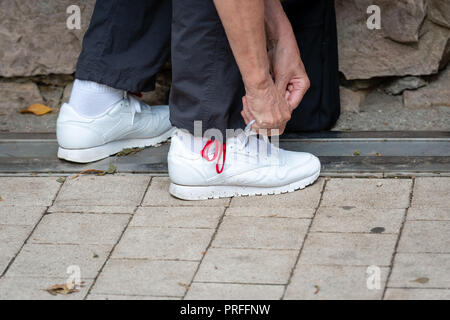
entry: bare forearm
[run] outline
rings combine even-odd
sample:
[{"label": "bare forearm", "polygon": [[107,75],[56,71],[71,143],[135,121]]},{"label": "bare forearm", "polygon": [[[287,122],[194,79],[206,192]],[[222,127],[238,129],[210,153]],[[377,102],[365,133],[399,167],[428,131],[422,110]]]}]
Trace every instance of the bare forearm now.
[{"label": "bare forearm", "polygon": [[269,46],[284,38],[293,38],[293,32],[292,27],[287,17],[281,4],[280,0],[264,0],[265,8],[265,17],[266,29],[268,40]]},{"label": "bare forearm", "polygon": [[214,0],[215,5],[224,27],[231,47],[237,63],[241,72],[243,80],[247,88],[253,88],[257,89],[266,85],[270,78],[268,57],[267,52],[265,28],[265,15],[264,0]]}]

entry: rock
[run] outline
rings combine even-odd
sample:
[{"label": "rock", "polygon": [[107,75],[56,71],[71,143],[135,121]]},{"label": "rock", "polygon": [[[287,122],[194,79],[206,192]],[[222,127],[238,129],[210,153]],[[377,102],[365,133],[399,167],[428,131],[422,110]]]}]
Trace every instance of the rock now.
[{"label": "rock", "polygon": [[45,103],[40,93],[39,89],[37,85],[31,82],[25,83],[17,83],[12,81],[10,82],[0,82],[0,95],[3,99],[0,99],[0,112],[4,113],[12,111],[13,112],[18,112],[23,109],[27,108],[30,104]]},{"label": "rock", "polygon": [[73,82],[71,83],[69,83],[64,89],[63,95],[61,99],[61,103],[68,103],[70,98],[71,93],[73,88]]},{"label": "rock", "polygon": [[446,0],[428,0],[428,15],[429,19],[435,23],[445,27],[450,28],[450,1]]},{"label": "rock", "polygon": [[409,76],[411,77],[406,77],[397,79],[395,80],[384,89],[386,93],[393,95],[397,95],[401,94],[406,90],[414,90],[418,89],[427,85],[426,81],[419,77],[415,77]]},{"label": "rock", "polygon": [[366,23],[368,16],[366,12],[368,6],[372,4],[372,0],[336,0],[337,19],[339,43],[339,54],[340,70],[348,80],[359,79],[367,79],[388,76],[429,75],[437,73],[444,57],[450,36],[450,29],[439,26],[428,20],[425,21],[420,32],[421,36],[418,43],[412,44],[403,44],[386,38],[383,30],[368,30]]},{"label": "rock", "polygon": [[72,74],[79,54],[81,50],[81,43],[82,37],[88,25],[95,1],[91,0],[78,2],[82,15],[81,22],[82,30],[69,30],[65,22],[69,16],[66,12],[67,8],[75,2],[71,0],[27,1],[17,0],[0,1],[0,76],[7,77],[55,74]]},{"label": "rock", "polygon": [[39,85],[38,87],[46,105],[52,108],[55,112],[60,109],[59,108],[60,101],[63,94],[64,87],[63,89],[63,87],[48,85]]},{"label": "rock", "polygon": [[386,37],[395,41],[403,43],[407,43],[418,42],[419,38],[419,31],[424,21],[426,15],[425,4],[425,0],[398,0],[394,1],[390,0],[376,0],[374,3],[380,6],[382,15],[382,29],[385,36]]},{"label": "rock", "polygon": [[360,111],[360,107],[364,100],[367,94],[367,91],[354,91],[350,89],[341,86],[340,88],[340,92],[341,110],[343,113],[354,112],[352,113],[357,113]]},{"label": "rock", "polygon": [[446,106],[450,107],[450,69],[448,66],[436,79],[427,86],[418,90],[414,91],[404,91],[403,96],[404,106],[409,109],[415,109],[435,107]]}]

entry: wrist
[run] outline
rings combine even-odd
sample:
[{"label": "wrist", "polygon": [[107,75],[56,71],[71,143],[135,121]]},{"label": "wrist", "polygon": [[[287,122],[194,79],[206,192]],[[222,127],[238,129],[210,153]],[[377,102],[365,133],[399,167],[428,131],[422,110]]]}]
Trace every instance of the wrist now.
[{"label": "wrist", "polygon": [[244,82],[244,85],[247,93],[253,93],[262,91],[266,91],[271,85],[274,85],[273,80],[269,73],[267,71],[267,74],[261,75],[260,76],[254,75],[250,77],[246,78],[243,78]]}]

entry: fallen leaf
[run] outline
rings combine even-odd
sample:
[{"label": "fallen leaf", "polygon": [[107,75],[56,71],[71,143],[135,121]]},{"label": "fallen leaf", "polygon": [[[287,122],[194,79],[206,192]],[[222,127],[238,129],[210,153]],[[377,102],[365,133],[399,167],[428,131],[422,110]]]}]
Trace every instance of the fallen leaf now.
[{"label": "fallen leaf", "polygon": [[99,255],[98,255],[95,253],[94,252],[93,258],[99,258]]},{"label": "fallen leaf", "polygon": [[191,288],[190,287],[190,285],[183,283],[179,282],[178,285],[187,289]]},{"label": "fallen leaf", "polygon": [[268,215],[268,217],[275,217],[278,215],[276,214],[272,214]]},{"label": "fallen leaf", "polygon": [[41,116],[48,113],[52,112],[53,110],[49,107],[45,105],[41,104],[33,104],[28,107],[28,108],[21,111],[19,112],[23,114],[28,113],[32,113],[36,115]]},{"label": "fallen leaf", "polygon": [[384,227],[377,227],[373,228],[369,231],[372,233],[382,233],[386,230],[385,229]]},{"label": "fallen leaf", "polygon": [[139,152],[145,149],[146,148],[128,148],[124,149],[115,155],[118,157],[127,156],[129,156],[134,155]]},{"label": "fallen leaf", "polygon": [[110,162],[109,167],[102,175],[109,174],[113,174],[117,172],[117,168],[112,162],[111,164]]},{"label": "fallen leaf", "polygon": [[65,178],[61,177],[60,177],[55,180],[59,183],[64,183],[65,182]]},{"label": "fallen leaf", "polygon": [[358,156],[362,154],[361,153],[359,150],[355,150],[353,154],[354,156]]},{"label": "fallen leaf", "polygon": [[76,287],[75,283],[67,284],[58,284],[50,287],[46,289],[47,292],[54,296],[58,295],[58,294],[62,295],[66,295],[74,293],[79,292],[79,291]]},{"label": "fallen leaf", "polygon": [[320,287],[317,285],[314,286],[316,290],[314,293],[314,295],[317,295],[320,291]]},{"label": "fallen leaf", "polygon": [[382,156],[382,154],[380,153],[376,153],[377,158],[378,157]]},{"label": "fallen leaf", "polygon": [[3,201],[2,197],[0,195],[0,202]]},{"label": "fallen leaf", "polygon": [[421,284],[425,284],[429,282],[429,278],[425,277],[420,277],[422,278],[418,278],[412,281],[412,282],[416,282]]},{"label": "fallen leaf", "polygon": [[98,174],[96,175],[104,174],[105,171],[101,170],[93,169],[88,169],[83,171],[82,171],[77,174],[71,177],[73,178],[71,179],[75,179],[81,175],[93,173]]}]

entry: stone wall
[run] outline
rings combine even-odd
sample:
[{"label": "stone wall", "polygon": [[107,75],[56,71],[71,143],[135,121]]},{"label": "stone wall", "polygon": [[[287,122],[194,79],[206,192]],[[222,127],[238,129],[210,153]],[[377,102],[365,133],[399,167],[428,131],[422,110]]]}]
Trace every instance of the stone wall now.
[{"label": "stone wall", "polygon": [[[405,104],[421,96],[420,91],[413,94],[409,91],[417,89],[434,93],[428,94],[423,106],[427,107],[437,104],[450,105],[448,72],[438,76],[437,74],[446,67],[450,59],[450,0],[336,0],[339,38],[340,68],[342,79],[343,108],[356,113],[368,90],[381,87],[391,94],[402,94],[406,89]],[[0,93],[12,90],[11,83],[25,84],[25,89],[36,91],[29,97],[34,97],[37,91],[41,92],[42,100],[57,105],[70,91],[70,84],[81,45],[82,37],[88,25],[95,1],[91,0],[55,0],[39,1],[17,0],[1,0],[0,8]],[[79,4],[82,14],[82,30],[68,30],[66,26],[67,13],[66,8],[73,4]],[[381,30],[369,30],[366,25],[367,9],[370,4],[380,5],[382,26]],[[151,94],[146,97],[154,102],[165,102],[171,73],[166,71],[158,83],[159,92]],[[423,107],[420,103],[415,102],[409,106],[414,108]],[[434,99],[436,92],[440,97],[434,102],[427,100]],[[28,102],[25,98],[21,100],[21,106]]]}]

